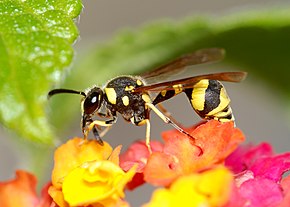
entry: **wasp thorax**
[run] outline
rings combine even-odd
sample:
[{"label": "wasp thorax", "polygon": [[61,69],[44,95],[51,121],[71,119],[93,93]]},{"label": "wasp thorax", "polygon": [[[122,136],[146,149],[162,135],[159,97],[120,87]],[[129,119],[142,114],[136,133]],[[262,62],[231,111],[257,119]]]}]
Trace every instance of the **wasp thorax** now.
[{"label": "wasp thorax", "polygon": [[86,95],[86,96],[83,102],[83,109],[85,114],[93,114],[95,111],[99,109],[103,101],[103,93],[102,89],[101,89],[97,87],[93,87],[95,88],[90,89]]},{"label": "wasp thorax", "polygon": [[[148,118],[148,111],[145,106],[146,101],[151,102],[150,98],[147,93],[148,92],[138,92],[134,90],[145,85],[143,80],[138,77],[126,76],[120,76],[109,81],[104,89],[104,100],[106,101],[106,105],[107,109],[113,113],[119,112],[125,120],[129,121],[137,125],[141,121]],[[148,99],[144,100],[143,98],[144,94],[148,96]],[[134,121],[132,122],[132,117]]]}]

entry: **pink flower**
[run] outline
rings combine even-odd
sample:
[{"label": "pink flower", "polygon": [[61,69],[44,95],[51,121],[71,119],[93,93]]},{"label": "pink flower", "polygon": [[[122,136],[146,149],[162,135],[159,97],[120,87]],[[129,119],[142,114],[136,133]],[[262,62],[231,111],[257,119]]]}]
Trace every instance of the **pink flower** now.
[{"label": "pink flower", "polygon": [[290,153],[286,153],[275,155],[270,145],[266,143],[263,143],[257,146],[251,146],[251,145],[239,148],[226,159],[225,164],[228,167],[237,174],[236,179],[236,196],[231,198],[231,200],[228,204],[228,206],[237,206],[236,203],[242,203],[240,206],[259,207],[285,206],[286,201],[290,200],[290,186],[289,176],[283,179],[281,175],[290,170]]}]

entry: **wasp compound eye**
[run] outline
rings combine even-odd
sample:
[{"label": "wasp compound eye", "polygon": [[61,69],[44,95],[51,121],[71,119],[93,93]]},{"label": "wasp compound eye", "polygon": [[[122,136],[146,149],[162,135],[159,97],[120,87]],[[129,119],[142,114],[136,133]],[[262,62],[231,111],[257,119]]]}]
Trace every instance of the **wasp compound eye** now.
[{"label": "wasp compound eye", "polygon": [[102,101],[102,93],[101,93],[98,91],[94,91],[87,95],[87,96],[84,101],[83,106],[85,115],[86,114],[91,114],[95,112],[100,106]]}]

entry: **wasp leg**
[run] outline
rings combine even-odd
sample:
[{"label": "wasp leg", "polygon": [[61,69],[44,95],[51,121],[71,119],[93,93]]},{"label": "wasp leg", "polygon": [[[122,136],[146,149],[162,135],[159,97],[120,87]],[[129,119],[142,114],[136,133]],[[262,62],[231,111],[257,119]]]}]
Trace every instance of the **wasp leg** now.
[{"label": "wasp leg", "polygon": [[106,133],[110,130],[112,126],[107,126],[102,132],[101,130],[100,137],[104,137]]},{"label": "wasp leg", "polygon": [[[180,127],[167,117],[160,111],[151,103],[146,103],[147,107],[153,110],[164,122],[169,124],[171,125],[180,132],[188,136],[191,140],[193,144],[195,144],[196,138],[195,138],[192,136],[187,132]],[[199,146],[195,145],[199,150],[199,155],[197,156],[201,156],[203,153],[203,149]],[[150,131],[150,128],[149,129]],[[147,140],[147,137],[146,138]]]},{"label": "wasp leg", "polygon": [[160,102],[158,105],[157,105],[162,113],[175,123],[176,123],[176,125],[180,126],[181,125],[172,115]]},{"label": "wasp leg", "polygon": [[183,92],[183,90],[182,85],[178,84],[177,85],[173,85],[174,90],[166,90],[166,89],[160,92],[154,99],[152,103],[153,105],[157,105],[162,113],[175,123],[176,125],[180,126],[180,125],[173,117],[170,112],[167,111],[163,105],[161,105],[161,102],[163,102]]},{"label": "wasp leg", "polygon": [[176,124],[168,117],[166,116],[160,111],[152,104],[150,103],[146,103],[146,105],[156,113],[164,122],[169,124],[173,126],[175,128],[182,133],[186,134],[189,137],[194,140],[195,140],[195,138],[191,136],[191,135]]},{"label": "wasp leg", "polygon": [[149,119],[145,119],[146,123],[146,142],[145,142],[147,147],[150,154],[152,153],[152,151],[150,143],[150,125],[151,127]]},{"label": "wasp leg", "polygon": [[93,130],[93,133],[95,138],[99,144],[103,146],[104,144],[103,145],[103,140],[102,140],[100,135],[99,134],[97,128],[96,130],[96,126],[94,126],[92,130]]},{"label": "wasp leg", "polygon": [[[107,132],[111,129],[111,126],[107,126],[103,131],[101,131],[99,136],[102,137],[104,137]],[[106,118],[112,117],[112,114],[107,113],[109,112],[105,113],[99,113],[101,112],[97,113],[97,115],[101,117]],[[101,129],[100,127],[99,129]]]},{"label": "wasp leg", "polygon": [[97,115],[103,118],[107,118],[112,117],[112,115],[107,113],[99,113],[101,112],[97,113]]},{"label": "wasp leg", "polygon": [[84,138],[86,139],[88,135],[88,134],[92,129],[93,131],[94,136],[101,145],[102,142],[101,137],[98,132],[96,126],[103,126],[108,128],[109,127],[110,127],[116,122],[117,118],[118,117],[113,116],[113,119],[107,120],[95,120],[89,123],[89,124],[86,129],[83,130]]}]

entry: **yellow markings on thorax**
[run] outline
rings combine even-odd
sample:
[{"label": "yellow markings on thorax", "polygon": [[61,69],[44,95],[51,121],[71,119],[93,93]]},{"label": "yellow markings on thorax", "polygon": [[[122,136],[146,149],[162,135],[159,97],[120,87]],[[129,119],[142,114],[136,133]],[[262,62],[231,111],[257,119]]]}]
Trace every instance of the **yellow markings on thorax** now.
[{"label": "yellow markings on thorax", "polygon": [[125,91],[132,91],[135,87],[131,85],[125,87]]},{"label": "yellow markings on thorax", "polygon": [[204,109],[205,97],[206,89],[207,89],[209,84],[209,80],[205,79],[203,80],[201,80],[195,84],[194,84],[192,93],[191,98],[191,103],[195,110],[203,111],[202,110]]},{"label": "yellow markings on thorax", "polygon": [[142,99],[143,99],[145,103],[151,103],[151,99],[149,95],[147,94],[142,94]]},{"label": "yellow markings on thorax", "polygon": [[114,88],[105,88],[104,90],[107,96],[108,100],[111,104],[116,104],[117,100],[117,96],[116,92]]},{"label": "yellow markings on thorax", "polygon": [[136,82],[138,86],[142,86],[143,84],[143,82],[141,80],[137,79]]},{"label": "yellow markings on thorax", "polygon": [[122,97],[122,101],[124,105],[124,106],[128,106],[129,104],[129,97],[128,96],[124,96]]},{"label": "yellow markings on thorax", "polygon": [[182,92],[183,90],[182,84],[176,84],[178,85],[173,85],[174,91],[175,89],[175,94],[178,94]]}]

